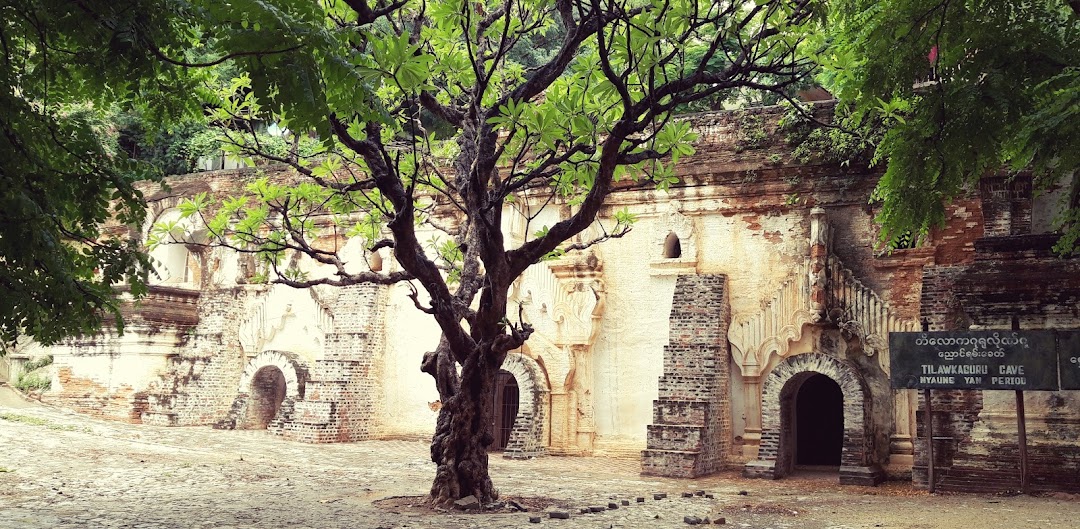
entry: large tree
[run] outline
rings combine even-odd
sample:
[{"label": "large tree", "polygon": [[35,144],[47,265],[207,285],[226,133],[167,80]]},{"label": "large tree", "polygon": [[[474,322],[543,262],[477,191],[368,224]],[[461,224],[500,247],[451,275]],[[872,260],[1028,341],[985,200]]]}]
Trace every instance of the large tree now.
[{"label": "large tree", "polygon": [[1080,177],[1080,51],[1080,2],[1059,0],[1011,1],[975,0],[842,0],[831,2],[830,51],[824,55],[829,87],[850,112],[848,126],[885,131],[879,139],[877,157],[886,167],[875,196],[882,202],[882,220],[888,237],[909,231],[924,232],[945,220],[945,203],[969,189],[984,175],[1001,171],[1033,171],[1037,186],[1070,185],[1058,226],[1063,233],[1057,247],[1063,254],[1080,251]]},{"label": "large tree", "polygon": [[[441,505],[472,494],[485,503],[498,496],[487,471],[493,385],[506,353],[524,344],[532,329],[507,310],[510,284],[527,268],[541,260],[625,233],[632,219],[623,213],[585,236],[617,180],[633,180],[667,186],[675,181],[673,165],[693,151],[690,124],[672,118],[672,111],[698,101],[762,90],[780,96],[806,76],[812,64],[800,54],[810,27],[820,21],[813,2],[785,0],[730,1],[668,0],[377,0],[303,1],[247,2],[232,27],[239,32],[284,34],[290,52],[267,57],[239,57],[235,63],[245,74],[223,90],[213,106],[213,119],[224,126],[231,152],[291,164],[303,181],[296,186],[263,179],[249,185],[249,195],[215,204],[202,195],[183,206],[187,215],[202,215],[217,243],[261,255],[274,281],[295,287],[412,281],[427,293],[412,296],[418,308],[434,317],[443,338],[421,367],[435,378],[442,402],[430,454],[438,469],[431,490],[432,502]],[[327,222],[348,226],[350,235],[364,237],[369,252],[390,246],[400,269],[392,273],[371,270],[363,259],[350,262],[317,240]],[[253,120],[275,121],[298,138],[316,132],[325,143],[319,157],[267,153],[248,131]],[[557,222],[531,228],[523,241],[510,241],[503,232],[504,216],[512,205],[530,221],[549,204],[561,213]],[[333,270],[324,276],[307,276],[291,265],[300,254]],[[230,43],[211,42],[225,53],[235,53],[245,39],[236,36]],[[446,234],[438,244],[430,245],[417,234],[432,229]]]}]

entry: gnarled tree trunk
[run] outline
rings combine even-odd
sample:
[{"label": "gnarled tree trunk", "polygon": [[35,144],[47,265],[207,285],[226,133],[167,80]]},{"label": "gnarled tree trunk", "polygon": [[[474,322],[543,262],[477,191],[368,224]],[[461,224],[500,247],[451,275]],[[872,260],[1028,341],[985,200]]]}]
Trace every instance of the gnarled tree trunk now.
[{"label": "gnarled tree trunk", "polygon": [[483,506],[499,498],[488,473],[488,448],[494,440],[490,432],[494,384],[500,365],[480,348],[470,354],[458,375],[448,347],[443,340],[436,351],[430,353],[425,357],[423,370],[436,378],[442,404],[430,450],[432,461],[438,465],[430,493],[432,504],[444,506],[469,495],[475,496]]}]

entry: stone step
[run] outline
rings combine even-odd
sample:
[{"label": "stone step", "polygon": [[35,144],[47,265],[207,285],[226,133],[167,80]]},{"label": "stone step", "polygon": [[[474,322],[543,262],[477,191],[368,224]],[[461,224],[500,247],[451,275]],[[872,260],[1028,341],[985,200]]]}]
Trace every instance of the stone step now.
[{"label": "stone step", "polygon": [[673,477],[696,477],[698,473],[697,468],[699,460],[702,454],[698,451],[665,450],[647,449],[642,452],[642,474]]},{"label": "stone step", "polygon": [[664,399],[654,401],[653,412],[653,424],[676,425],[704,425],[708,423],[710,402],[703,400],[678,400]]},{"label": "stone step", "polygon": [[679,375],[665,374],[659,378],[659,400],[671,399],[678,400],[706,400],[713,396],[720,384],[716,376],[689,375]]},{"label": "stone step", "polygon": [[704,426],[688,425],[671,425],[656,424],[647,426],[647,449],[687,451],[700,451],[703,447],[703,436]]}]

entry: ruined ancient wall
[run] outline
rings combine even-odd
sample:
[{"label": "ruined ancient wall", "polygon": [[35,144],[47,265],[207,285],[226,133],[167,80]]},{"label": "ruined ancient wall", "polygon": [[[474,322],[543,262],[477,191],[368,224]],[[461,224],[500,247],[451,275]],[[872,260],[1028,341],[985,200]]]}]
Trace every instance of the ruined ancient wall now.
[{"label": "ruined ancient wall", "polygon": [[142,422],[144,412],[150,408],[149,387],[158,376],[168,371],[171,358],[188,345],[196,322],[198,293],[170,288],[153,288],[138,306],[128,302],[121,307],[126,321],[125,332],[122,336],[111,330],[97,335],[74,338],[41,351],[53,355],[53,383],[44,400],[84,413],[116,420]]},{"label": "ruined ancient wall", "polygon": [[292,419],[284,421],[280,430],[274,430],[286,438],[315,443],[359,441],[372,438],[377,434],[382,377],[380,361],[383,354],[383,308],[386,304],[385,287],[374,285],[357,285],[342,288],[335,292],[331,310],[334,315],[333,332],[327,334],[326,353],[314,361],[302,400],[296,402]]},{"label": "ruined ancient wall", "polygon": [[[970,244],[962,259],[940,260],[940,265],[926,267],[923,278],[922,315],[930,330],[999,329],[1080,329],[1080,260],[1060,258],[1050,250],[1057,237],[1054,233],[1038,233],[1046,228],[1046,224],[1033,224],[1033,200],[1031,182],[1022,176],[1014,179],[1000,177],[983,180],[979,194],[984,228],[964,237]],[[937,488],[944,490],[1014,491],[1020,489],[1018,436],[1016,395],[1011,391],[936,391],[931,391]],[[1024,392],[1031,490],[1080,490],[1075,477],[1080,474],[1080,449],[1074,441],[1080,437],[1080,396],[1077,391]],[[927,487],[926,401],[919,395],[919,429],[913,478],[918,485]],[[1053,210],[1056,204],[1043,202],[1038,208]],[[944,243],[938,247],[939,254],[951,251]]]},{"label": "ruined ancient wall", "polygon": [[[887,333],[917,320],[923,267],[934,262],[933,252],[923,249],[886,253],[879,245],[874,209],[866,205],[876,179],[873,173],[813,160],[795,160],[784,133],[775,131],[780,109],[770,108],[744,113],[710,114],[692,118],[701,135],[696,154],[678,165],[683,182],[666,191],[627,188],[611,196],[609,212],[625,208],[639,218],[634,230],[624,238],[603,244],[609,311],[619,317],[604,317],[595,348],[597,427],[597,448],[606,453],[621,453],[631,446],[641,447],[643,412],[657,396],[659,370],[669,328],[668,311],[680,300],[674,286],[678,275],[723,274],[728,278],[733,332],[746,332],[746,338],[731,345],[732,459],[755,457],[759,438],[762,377],[787,357],[826,350],[814,325],[847,325],[844,332],[856,337],[852,347],[838,350],[858,363],[876,396],[871,407],[875,461],[888,459],[893,436],[898,450],[911,456],[910,430],[914,422],[903,394],[903,409],[895,410],[887,375]],[[819,324],[811,320],[808,277],[815,236],[820,242],[819,262],[835,291],[829,296],[848,296],[839,304]],[[677,258],[665,257],[665,238],[673,234],[678,237],[682,254]],[[756,122],[763,134],[751,137],[737,127]],[[820,236],[815,235],[813,211],[823,218]],[[648,392],[622,390],[627,381]]]},{"label": "ruined ancient wall", "polygon": [[167,369],[150,382],[147,392],[149,406],[142,417],[145,423],[167,426],[210,424],[218,420],[227,412],[235,394],[237,382],[247,360],[239,344],[238,330],[251,299],[256,294],[250,288],[234,287],[226,289],[207,289],[200,294],[199,323],[187,334],[187,342],[169,355]]},{"label": "ruined ancient wall", "polygon": [[[889,389],[887,334],[926,319],[932,329],[1008,328],[1014,315],[1022,328],[1076,327],[1080,269],[1047,253],[1048,238],[1030,234],[1045,216],[1023,180],[988,179],[979,190],[950,204],[947,224],[929,234],[930,247],[884,251],[868,199],[878,177],[857,163],[844,167],[821,156],[795,159],[788,131],[776,127],[782,109],[765,109],[689,116],[700,136],[696,154],[679,161],[680,182],[667,190],[621,181],[601,216],[609,225],[615,212],[626,209],[639,219],[630,233],[593,249],[534,266],[515,284],[511,306],[537,330],[516,358],[514,377],[533,400],[520,412],[509,450],[519,456],[589,453],[637,458],[643,449],[676,451],[676,445],[693,446],[700,455],[683,462],[656,457],[648,465],[685,469],[685,476],[752,462],[788,465],[782,414],[806,374],[817,368],[846,388],[844,410],[861,438],[845,450],[848,481],[875,482],[881,465],[895,478],[926,467],[915,422],[920,403],[914,391]],[[56,400],[86,412],[156,424],[248,424],[249,411],[279,393],[259,371],[278,368],[287,380],[281,412],[266,426],[273,432],[311,443],[375,438],[429,438],[440,403],[432,379],[418,370],[423,353],[435,347],[439,332],[429,316],[414,308],[407,285],[292,291],[247,285],[252,269],[236,255],[217,251],[183,260],[196,268],[184,286],[197,295],[196,319],[133,325],[121,343],[111,336],[74,342],[57,359]],[[935,392],[935,425],[945,438],[937,455],[943,466],[991,470],[990,458],[1009,462],[1010,399],[981,392]],[[1077,437],[1074,394],[1029,394],[1033,450],[1052,466],[1071,469],[1079,457],[1065,440]],[[175,180],[172,193],[151,194],[157,218],[175,211],[178,197],[205,191],[218,198],[238,193],[245,181],[261,174],[282,181],[293,177],[279,166],[199,174]],[[559,205],[527,223],[510,208],[503,228],[511,244],[559,218]],[[371,259],[355,241],[336,236],[323,239],[355,261]],[[679,340],[690,325],[720,332],[711,346]],[[697,397],[679,402],[676,379],[703,382]],[[315,276],[330,272],[303,260],[300,269]],[[391,252],[380,254],[385,270],[396,269]],[[794,386],[765,387],[779,374]],[[678,315],[703,308],[692,323]],[[157,314],[164,307],[147,305],[142,313]],[[538,206],[523,198],[514,208]]]}]

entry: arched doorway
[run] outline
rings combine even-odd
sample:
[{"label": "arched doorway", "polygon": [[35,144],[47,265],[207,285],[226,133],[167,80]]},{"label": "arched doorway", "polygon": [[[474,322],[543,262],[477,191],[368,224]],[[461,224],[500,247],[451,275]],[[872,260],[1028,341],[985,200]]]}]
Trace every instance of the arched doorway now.
[{"label": "arched doorway", "polygon": [[497,451],[503,451],[509,443],[520,404],[519,400],[520,394],[518,385],[514,375],[507,371],[500,370],[497,377],[493,396],[493,414],[491,432],[494,439],[491,449]]},{"label": "arched doorway", "polygon": [[843,412],[843,392],[835,381],[823,374],[814,374],[803,382],[797,391],[795,402],[795,435],[796,465],[840,467],[843,444],[844,421]]},{"label": "arched doorway", "polygon": [[[503,392],[517,391],[517,398],[503,398],[503,402],[517,403],[517,410],[506,410],[507,415],[511,411],[516,411],[516,416],[510,425],[509,437],[503,453],[504,458],[530,458],[546,454],[545,433],[545,409],[548,404],[549,386],[544,369],[535,360],[520,352],[510,352],[501,366],[502,372],[509,373],[514,383],[514,389],[501,388]],[[500,380],[508,379],[500,376]]]},{"label": "arched doorway", "polygon": [[286,395],[287,386],[285,377],[281,370],[275,366],[265,366],[257,371],[252,378],[249,392],[250,400],[244,425],[244,429],[266,429],[279,411]]},{"label": "arched doorway", "polygon": [[[800,393],[806,383],[820,375],[840,388],[841,429],[839,472],[840,484],[876,485],[885,478],[879,465],[872,458],[874,452],[873,437],[870,431],[872,406],[869,392],[862,376],[852,363],[823,353],[803,353],[786,358],[770,371],[763,383],[761,398],[762,430],[757,460],[748,462],[744,468],[744,476],[774,479],[790,474],[798,461],[799,429],[796,403],[804,397],[812,408],[822,392],[831,393],[832,389],[815,388],[818,384],[825,385],[827,381],[811,382],[805,396]],[[820,443],[812,451],[820,451]],[[835,404],[829,404],[830,408],[835,409]]]}]

